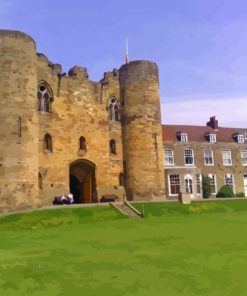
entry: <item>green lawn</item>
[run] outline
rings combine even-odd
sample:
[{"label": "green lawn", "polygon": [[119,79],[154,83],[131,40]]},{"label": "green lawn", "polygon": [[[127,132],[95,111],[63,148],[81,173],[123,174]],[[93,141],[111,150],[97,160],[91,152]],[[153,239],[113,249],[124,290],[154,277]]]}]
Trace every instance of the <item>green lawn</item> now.
[{"label": "green lawn", "polygon": [[[87,296],[96,295],[133,295],[168,296],[179,295],[242,296],[247,294],[247,200],[234,200],[233,201],[199,202],[184,206],[176,203],[162,204],[144,204],[145,219],[128,219],[117,213],[114,209],[102,207],[79,209],[65,209],[21,214],[0,218],[0,295],[29,295],[33,296],[44,295],[83,295]],[[139,203],[136,207],[143,208]]]}]

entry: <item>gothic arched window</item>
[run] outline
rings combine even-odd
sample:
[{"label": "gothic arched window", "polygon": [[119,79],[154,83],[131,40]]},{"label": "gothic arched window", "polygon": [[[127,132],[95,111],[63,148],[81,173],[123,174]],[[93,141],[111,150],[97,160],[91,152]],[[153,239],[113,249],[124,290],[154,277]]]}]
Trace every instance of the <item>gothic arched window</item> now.
[{"label": "gothic arched window", "polygon": [[52,98],[52,93],[50,89],[46,83],[43,82],[38,85],[37,95],[38,101],[38,111],[46,112],[50,113],[51,111],[51,107],[53,99]]},{"label": "gothic arched window", "polygon": [[111,139],[110,142],[110,153],[115,154],[116,154],[116,144],[115,140]]},{"label": "gothic arched window", "polygon": [[120,121],[120,108],[118,100],[114,97],[111,97],[108,103],[108,107],[107,109],[109,113],[109,119],[113,121]]},{"label": "gothic arched window", "polygon": [[86,151],[86,141],[84,137],[82,135],[79,139],[79,149],[82,150]]},{"label": "gothic arched window", "polygon": [[51,135],[47,133],[46,135],[45,133],[44,140],[44,145],[45,151],[49,151],[52,152],[52,139]]}]

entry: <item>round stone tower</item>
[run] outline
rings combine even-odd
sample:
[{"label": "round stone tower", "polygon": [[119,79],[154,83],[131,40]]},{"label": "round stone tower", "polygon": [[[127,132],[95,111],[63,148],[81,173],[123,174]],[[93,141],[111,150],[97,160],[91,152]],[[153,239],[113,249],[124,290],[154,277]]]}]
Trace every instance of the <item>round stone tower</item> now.
[{"label": "round stone tower", "polygon": [[10,211],[28,208],[37,205],[38,197],[38,132],[37,103],[36,93],[37,85],[36,55],[35,44],[32,38],[23,33],[18,31],[0,30],[0,127],[1,125],[0,134],[0,213]]},{"label": "round stone tower", "polygon": [[159,89],[158,68],[156,64],[148,61],[134,61],[124,65],[120,69],[120,76],[121,98],[123,106],[123,147],[125,174],[125,186],[128,200],[148,200],[164,198],[164,173],[163,150],[161,124]]}]

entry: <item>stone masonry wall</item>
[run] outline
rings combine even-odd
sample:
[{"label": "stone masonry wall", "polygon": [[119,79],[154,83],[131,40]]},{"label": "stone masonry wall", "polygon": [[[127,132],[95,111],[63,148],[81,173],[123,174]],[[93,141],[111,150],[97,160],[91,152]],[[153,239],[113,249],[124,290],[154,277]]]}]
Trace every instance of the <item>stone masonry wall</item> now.
[{"label": "stone masonry wall", "polygon": [[[122,150],[121,127],[120,122],[113,122],[109,121],[109,115],[106,106],[110,96],[114,96],[119,97],[119,86],[118,79],[109,78],[107,88],[102,88],[102,84],[90,81],[87,77],[83,68],[77,67],[70,71],[70,76],[64,76],[59,79],[55,70],[48,66],[49,62],[42,57],[38,57],[38,81],[46,81],[53,91],[54,100],[52,104],[52,113],[39,112],[39,171],[42,177],[42,190],[40,190],[40,197],[43,204],[50,204],[51,200],[54,196],[69,192],[69,165],[73,162],[79,159],[85,159],[95,164],[96,168],[96,185],[100,190],[100,186],[107,185],[119,186],[119,175],[122,171]],[[47,132],[52,136],[53,144],[53,152],[44,152],[44,136]],[[117,155],[111,155],[109,151],[109,142],[112,137],[116,140],[117,148]],[[86,139],[87,151],[79,151],[79,139],[82,135]]]},{"label": "stone masonry wall", "polygon": [[[109,193],[121,191],[121,197],[125,196],[124,188],[119,186],[123,173],[123,157],[126,165],[125,181],[128,199],[144,199],[149,200],[164,196],[163,155],[161,132],[158,72],[157,65],[146,61],[132,62],[119,70],[115,69],[111,72],[106,72],[100,82],[94,82],[89,80],[87,71],[84,67],[74,66],[67,75],[62,73],[62,67],[49,61],[44,54],[36,54],[35,43],[32,38],[21,32],[0,30],[0,36],[0,192],[0,213],[15,210],[50,205],[54,197],[70,191],[70,171],[71,165],[82,161],[92,165],[96,178],[89,181],[96,185],[95,195],[99,192]],[[40,110],[37,93],[40,83],[45,83],[51,94],[52,98],[51,110]],[[110,120],[108,103],[111,98],[117,99],[121,117],[120,121]],[[52,138],[52,151],[45,149],[44,136],[49,133]],[[86,150],[79,149],[79,137],[84,137],[86,141]],[[116,144],[116,153],[110,153],[109,140],[114,140]],[[78,174],[81,167],[73,167],[73,174]]]},{"label": "stone masonry wall", "polygon": [[17,209],[39,206],[38,195],[38,122],[36,108],[36,87],[37,83],[35,43],[31,38],[23,33],[16,31],[7,31],[1,30],[0,33],[0,130],[0,195],[1,199],[0,206],[0,213]]},{"label": "stone masonry wall", "polygon": [[120,72],[121,95],[124,104],[123,115],[123,141],[126,181],[126,186],[127,196],[131,199],[138,200],[164,199],[164,170],[163,149],[161,131],[158,71],[157,65],[153,63],[145,61],[135,61],[121,67]]}]

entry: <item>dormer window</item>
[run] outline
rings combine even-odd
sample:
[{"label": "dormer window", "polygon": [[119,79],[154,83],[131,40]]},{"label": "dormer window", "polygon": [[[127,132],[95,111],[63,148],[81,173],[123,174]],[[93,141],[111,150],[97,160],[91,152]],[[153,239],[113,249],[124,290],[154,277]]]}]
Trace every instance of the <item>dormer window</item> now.
[{"label": "dormer window", "polygon": [[207,132],[205,135],[206,140],[210,142],[211,143],[216,143],[216,134],[214,133]]},{"label": "dormer window", "polygon": [[216,143],[216,134],[209,134],[209,142],[212,143]]},{"label": "dormer window", "polygon": [[177,135],[178,140],[181,142],[188,142],[188,137],[187,133],[179,132]]},{"label": "dormer window", "polygon": [[245,141],[244,136],[243,134],[236,134],[234,135],[233,136],[234,140],[238,143],[244,143],[244,139]]}]

